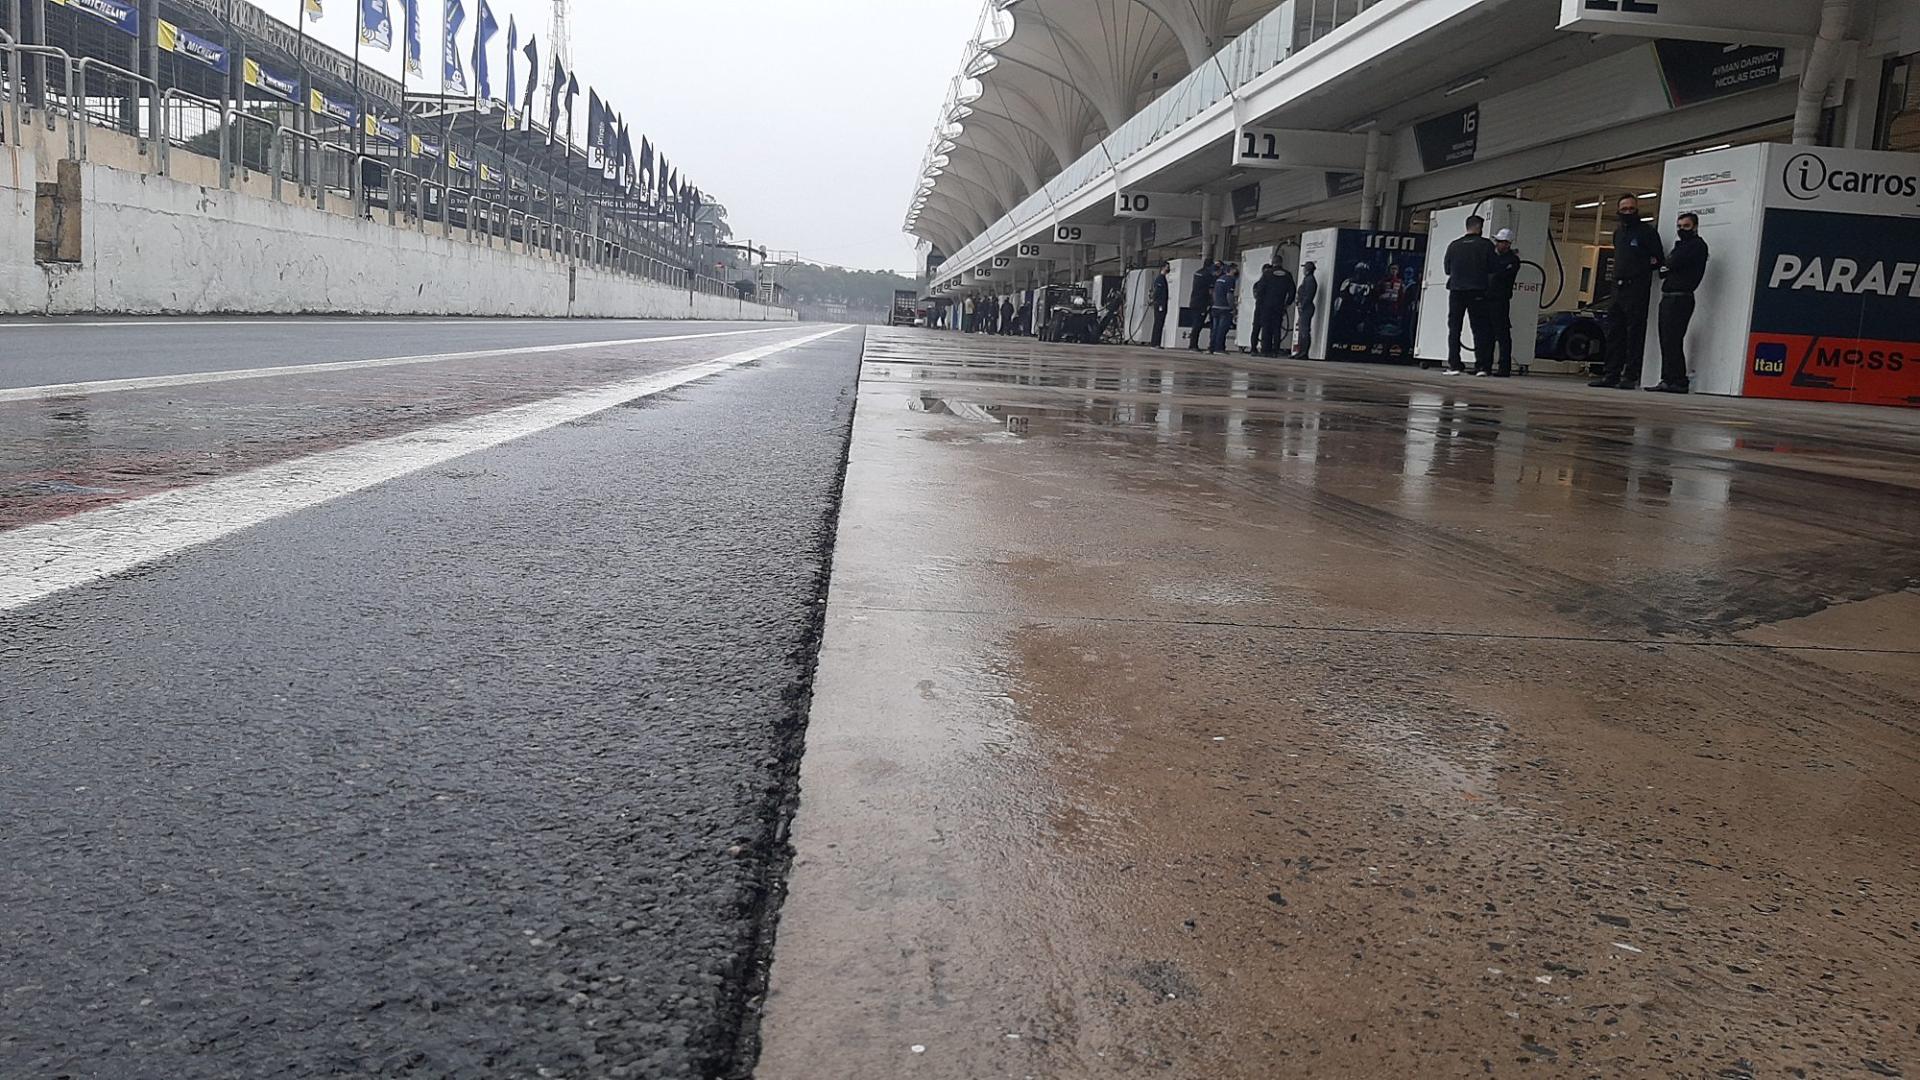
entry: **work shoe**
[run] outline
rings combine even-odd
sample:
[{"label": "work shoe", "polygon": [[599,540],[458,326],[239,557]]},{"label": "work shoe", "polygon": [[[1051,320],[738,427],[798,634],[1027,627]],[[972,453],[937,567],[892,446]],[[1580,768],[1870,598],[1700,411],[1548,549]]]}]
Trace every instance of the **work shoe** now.
[{"label": "work shoe", "polygon": [[1444,368],[1438,373],[1443,376],[1459,376],[1464,374],[1464,369]]},{"label": "work shoe", "polygon": [[1690,387],[1686,384],[1675,384],[1663,381],[1656,385],[1645,389],[1649,392],[1656,392],[1678,394],[1686,394],[1690,392]]},{"label": "work shoe", "polygon": [[1490,377],[1490,372],[1483,370],[1477,370],[1473,373],[1475,377]]},{"label": "work shoe", "polygon": [[1502,378],[1508,378],[1512,376],[1512,372],[1508,370],[1498,370],[1493,373],[1493,377]]},{"label": "work shoe", "polygon": [[1595,379],[1587,384],[1590,388],[1618,388],[1621,384],[1615,379],[1611,379],[1603,377]]}]

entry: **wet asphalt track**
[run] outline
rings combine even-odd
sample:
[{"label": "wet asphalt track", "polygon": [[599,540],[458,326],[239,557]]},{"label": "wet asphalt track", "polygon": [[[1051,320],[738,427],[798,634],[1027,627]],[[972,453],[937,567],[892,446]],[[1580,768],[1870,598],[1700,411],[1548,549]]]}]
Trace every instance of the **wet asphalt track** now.
[{"label": "wet asphalt track", "polygon": [[71,382],[159,376],[488,349],[500,349],[759,329],[780,325],[757,322],[449,318],[267,317],[259,318],[72,318],[0,319],[0,389]]},{"label": "wet asphalt track", "polygon": [[201,1077],[690,1077],[739,1073],[748,1058],[762,906],[778,873],[853,399],[861,335],[851,331],[713,378],[272,522],[132,576],[63,594],[0,618],[0,1077],[185,1080]]}]

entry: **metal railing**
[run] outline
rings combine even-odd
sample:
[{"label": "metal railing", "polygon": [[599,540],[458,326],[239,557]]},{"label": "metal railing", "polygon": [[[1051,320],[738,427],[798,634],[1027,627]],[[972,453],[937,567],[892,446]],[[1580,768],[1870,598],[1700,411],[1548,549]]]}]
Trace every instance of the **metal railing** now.
[{"label": "metal railing", "polygon": [[[155,80],[94,57],[82,57],[75,65],[76,76],[74,80],[80,108],[78,151],[80,160],[87,160],[87,131],[92,127],[110,128],[135,138],[137,152],[152,159],[159,156],[152,151],[153,134],[150,118],[143,124],[145,102],[159,99],[161,89]],[[89,90],[89,70],[102,72],[101,82],[131,84],[136,91],[123,97],[102,98],[97,109]],[[149,90],[151,95],[142,95],[137,91],[142,88]]]},{"label": "metal railing", "polygon": [[[295,185],[294,201],[322,210],[344,210],[365,221],[384,209],[387,226],[426,232],[430,221],[438,219],[441,236],[452,239],[458,226],[466,242],[551,261],[579,264],[697,294],[737,296],[730,283],[695,273],[641,250],[661,248],[661,238],[644,230],[621,232],[615,218],[576,199],[554,198],[546,215],[499,201],[492,192],[460,189],[286,123],[298,115],[298,103],[211,100],[92,56],[75,57],[59,47],[19,43],[0,28],[0,140],[21,147],[37,112],[49,133],[66,124],[66,158],[89,162],[89,129],[111,130],[128,139],[142,171],[172,178],[177,170],[176,151],[205,159],[215,167],[218,187],[226,190],[260,172],[270,177],[272,201],[286,201],[287,180]],[[365,190],[376,169],[385,181]]]}]

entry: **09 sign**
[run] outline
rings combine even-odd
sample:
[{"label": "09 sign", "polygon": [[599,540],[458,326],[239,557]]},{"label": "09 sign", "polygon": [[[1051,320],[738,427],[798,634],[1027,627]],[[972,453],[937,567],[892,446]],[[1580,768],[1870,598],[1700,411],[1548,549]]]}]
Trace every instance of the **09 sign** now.
[{"label": "09 sign", "polygon": [[1057,244],[1108,245],[1121,243],[1122,239],[1119,228],[1114,226],[1091,226],[1057,223],[1052,230],[1052,241]]}]

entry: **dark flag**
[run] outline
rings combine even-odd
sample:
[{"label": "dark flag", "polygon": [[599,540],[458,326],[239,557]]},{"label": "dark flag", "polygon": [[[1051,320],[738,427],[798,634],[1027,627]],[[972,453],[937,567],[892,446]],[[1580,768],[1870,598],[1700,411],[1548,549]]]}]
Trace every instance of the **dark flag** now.
[{"label": "dark flag", "polygon": [[595,90],[590,89],[587,128],[586,154],[588,169],[600,170],[604,162],[605,148],[603,137],[604,109],[601,100]]},{"label": "dark flag", "polygon": [[646,187],[650,190],[653,185],[654,163],[654,151],[649,139],[643,135],[642,146],[639,159],[638,167]]},{"label": "dark flag", "polygon": [[499,30],[497,20],[493,14],[487,0],[478,0],[476,16],[475,38],[472,49],[472,65],[475,78],[475,96],[477,101],[484,103],[491,100],[492,94],[488,57],[488,42]]},{"label": "dark flag", "polygon": [[634,176],[634,160],[630,137],[630,131],[623,118],[619,122],[618,144],[617,149],[619,163],[616,178],[617,185],[625,190],[631,190]]},{"label": "dark flag", "polygon": [[547,145],[552,146],[558,138],[558,129],[560,114],[560,99],[567,83],[567,74],[557,54],[553,62],[553,77],[549,88],[548,131]]},{"label": "dark flag", "polygon": [[604,180],[611,182],[617,181],[620,171],[619,144],[619,123],[615,113],[610,105],[605,108],[603,116],[603,160],[602,175]]},{"label": "dark flag", "polygon": [[519,46],[517,27],[514,17],[510,14],[506,50],[506,66],[505,117],[504,126],[509,130],[516,128],[515,112],[518,101],[518,91],[517,70]]},{"label": "dark flag", "polygon": [[538,58],[537,35],[530,35],[524,51],[528,61],[528,78],[522,111],[525,115],[525,129],[531,130],[536,93],[538,87],[540,66]]},{"label": "dark flag", "polygon": [[574,99],[578,96],[580,89],[576,74],[569,72],[566,87],[566,140],[569,147],[571,146],[571,138],[574,127]]}]

